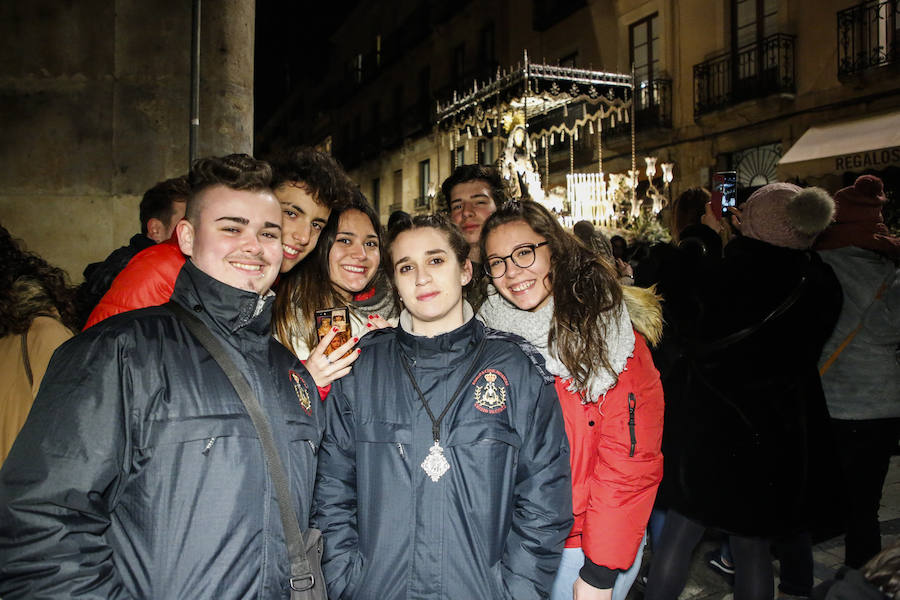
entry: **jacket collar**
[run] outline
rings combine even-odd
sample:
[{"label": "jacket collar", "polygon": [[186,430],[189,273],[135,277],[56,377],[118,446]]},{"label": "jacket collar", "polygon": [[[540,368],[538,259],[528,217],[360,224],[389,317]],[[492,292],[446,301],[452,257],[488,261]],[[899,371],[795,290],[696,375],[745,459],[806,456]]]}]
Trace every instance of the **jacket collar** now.
[{"label": "jacket collar", "polygon": [[268,336],[270,332],[271,311],[274,295],[270,290],[264,297],[252,292],[239,289],[218,281],[199,269],[189,258],[182,268],[176,281],[171,299],[196,313],[209,325],[216,327],[221,334],[229,335],[246,328],[250,332],[257,335]]},{"label": "jacket collar", "polygon": [[443,334],[432,337],[417,335],[411,332],[411,318],[408,312],[404,309],[400,316],[400,325],[396,328],[397,334],[397,339],[403,352],[415,367],[422,368],[445,368],[450,367],[465,359],[471,352],[473,348],[485,334],[483,324],[473,317],[473,312],[471,307],[468,303],[464,303],[464,324],[457,328]]},{"label": "jacket collar", "polygon": [[145,235],[145,234],[140,233],[133,235],[129,242],[129,246],[137,252],[139,252],[156,244],[156,242]]}]

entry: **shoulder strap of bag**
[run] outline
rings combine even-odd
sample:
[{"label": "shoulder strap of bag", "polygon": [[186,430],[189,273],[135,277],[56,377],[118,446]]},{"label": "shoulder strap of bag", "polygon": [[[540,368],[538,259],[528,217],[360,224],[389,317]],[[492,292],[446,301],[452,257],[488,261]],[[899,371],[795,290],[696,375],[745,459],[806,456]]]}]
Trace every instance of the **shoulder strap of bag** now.
[{"label": "shoulder strap of bag", "polygon": [[823,364],[819,371],[820,377],[824,375],[831,367],[840,355],[852,341],[862,328],[865,319],[875,302],[881,298],[886,290],[892,282],[896,275],[896,270],[893,270],[884,280],[872,299],[862,314],[859,322],[856,328],[850,332]]},{"label": "shoulder strap of bag", "polygon": [[278,455],[270,425],[255,395],[246,379],[228,355],[223,347],[203,322],[177,303],[170,301],[165,305],[187,328],[210,354],[223,370],[243,403],[259,436],[275,489],[291,565],[290,588],[296,591],[304,591],[312,588],[316,582],[304,549],[305,545],[298,519],[292,505],[290,492],[284,466]]},{"label": "shoulder strap of bag", "polygon": [[27,331],[21,334],[21,349],[25,371],[30,386],[33,386],[34,382],[27,345]]},{"label": "shoulder strap of bag", "polygon": [[699,342],[692,340],[691,342],[700,353],[707,354],[721,350],[749,336],[757,331],[767,323],[782,315],[795,304],[802,294],[806,286],[807,278],[804,274],[789,296],[780,304],[763,318],[759,321],[745,328],[721,338],[710,342]]}]

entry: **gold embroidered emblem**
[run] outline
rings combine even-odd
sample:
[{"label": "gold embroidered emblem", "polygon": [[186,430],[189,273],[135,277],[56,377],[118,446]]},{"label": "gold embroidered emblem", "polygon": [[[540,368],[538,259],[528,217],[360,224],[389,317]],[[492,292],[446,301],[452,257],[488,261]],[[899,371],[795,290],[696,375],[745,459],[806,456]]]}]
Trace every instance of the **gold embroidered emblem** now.
[{"label": "gold embroidered emblem", "polygon": [[475,392],[475,405],[477,409],[485,413],[494,414],[501,412],[506,409],[506,378],[499,374],[503,379],[503,384],[497,384],[498,374],[491,369],[483,373],[483,378],[485,382],[481,385],[476,385]]}]

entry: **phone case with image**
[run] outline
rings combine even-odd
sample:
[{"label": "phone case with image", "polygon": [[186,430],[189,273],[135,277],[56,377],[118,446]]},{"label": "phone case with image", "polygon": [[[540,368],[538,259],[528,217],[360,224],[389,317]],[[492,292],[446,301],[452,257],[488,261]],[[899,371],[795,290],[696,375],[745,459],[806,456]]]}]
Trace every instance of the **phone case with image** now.
[{"label": "phone case with image", "polygon": [[349,340],[351,336],[351,332],[349,322],[349,310],[345,307],[337,307],[333,308],[315,310],[315,320],[318,340],[321,340],[333,328],[337,326],[338,330],[325,353],[329,354]]}]

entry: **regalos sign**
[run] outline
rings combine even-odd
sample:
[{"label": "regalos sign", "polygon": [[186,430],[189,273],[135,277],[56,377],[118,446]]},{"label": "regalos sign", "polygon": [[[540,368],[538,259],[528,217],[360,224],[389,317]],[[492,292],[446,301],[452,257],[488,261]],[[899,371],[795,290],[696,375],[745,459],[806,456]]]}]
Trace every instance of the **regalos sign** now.
[{"label": "regalos sign", "polygon": [[882,169],[891,165],[896,165],[900,166],[900,146],[894,147],[842,155],[834,157],[834,163],[835,171],[838,172],[868,169]]}]

